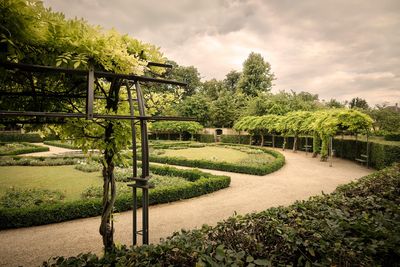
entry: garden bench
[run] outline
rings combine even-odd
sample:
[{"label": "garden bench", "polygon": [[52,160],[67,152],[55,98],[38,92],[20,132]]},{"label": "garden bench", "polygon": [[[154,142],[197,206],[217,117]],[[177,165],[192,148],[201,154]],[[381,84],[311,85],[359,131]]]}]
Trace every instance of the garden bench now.
[{"label": "garden bench", "polygon": [[307,152],[311,150],[310,149],[312,148],[312,145],[304,145],[303,150]]},{"label": "garden bench", "polygon": [[272,146],[272,141],[266,141],[263,143],[267,146]]},{"label": "garden bench", "polygon": [[361,164],[367,163],[368,159],[368,156],[364,154],[362,154],[361,153],[360,158],[356,158],[355,160]]}]

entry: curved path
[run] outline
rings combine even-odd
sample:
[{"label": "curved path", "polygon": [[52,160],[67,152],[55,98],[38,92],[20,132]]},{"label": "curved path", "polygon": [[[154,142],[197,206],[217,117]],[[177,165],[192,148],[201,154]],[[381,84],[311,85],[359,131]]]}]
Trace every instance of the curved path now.
[{"label": "curved path", "polygon": [[[212,173],[229,175],[232,179],[231,186],[220,191],[192,199],[154,206],[150,206],[150,242],[154,243],[180,229],[192,229],[203,224],[213,224],[230,216],[235,212],[243,214],[255,211],[261,211],[273,206],[290,204],[296,200],[306,199],[310,196],[319,194],[332,192],[339,184],[343,184],[368,174],[373,171],[349,161],[334,158],[333,167],[329,167],[329,163],[324,163],[301,152],[294,153],[290,151],[285,151],[286,163],[283,168],[271,174],[264,176],[257,176],[206,170]],[[0,266],[15,266],[19,265],[30,266],[38,265],[52,256],[58,255],[69,256],[91,251],[97,253],[101,252],[102,244],[98,229],[100,222],[99,216],[93,218],[81,219],[55,224],[33,227],[0,231]],[[132,229],[132,211],[116,214],[115,231],[115,240],[117,244],[131,244]]]}]

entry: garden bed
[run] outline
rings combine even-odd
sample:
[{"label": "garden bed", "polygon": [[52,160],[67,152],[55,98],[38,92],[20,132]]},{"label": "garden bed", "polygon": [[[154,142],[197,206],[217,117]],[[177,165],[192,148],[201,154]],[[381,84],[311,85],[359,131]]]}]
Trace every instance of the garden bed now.
[{"label": "garden bed", "polygon": [[278,152],[264,148],[239,145],[209,145],[198,143],[192,143],[188,142],[186,145],[182,144],[177,145],[165,143],[161,146],[153,146],[150,155],[150,161],[154,162],[200,168],[219,170],[240,173],[259,175],[264,175],[275,171],[281,168],[285,162],[284,156]]},{"label": "garden bed", "polygon": [[49,147],[35,145],[28,143],[24,142],[20,143],[16,143],[0,142],[0,156],[8,156],[15,155],[32,153],[39,152],[49,151]]},{"label": "garden bed", "polygon": [[[18,179],[24,181],[11,181],[11,183],[1,182],[5,187],[15,186],[7,193],[0,189],[0,193],[7,198],[2,199],[3,207],[0,207],[0,229],[21,227],[54,223],[79,218],[91,217],[100,215],[102,210],[102,180],[99,172],[81,172],[72,166],[63,166],[61,167],[42,167],[46,168],[54,168],[53,173],[57,181],[51,182],[51,177],[37,177],[39,186],[33,185],[29,188],[29,179],[24,175]],[[180,170],[172,167],[155,165],[150,167],[151,173],[154,177],[149,181],[157,186],[150,190],[149,200],[151,204],[165,203],[198,196],[209,193],[228,187],[230,183],[230,177],[214,175],[196,170]],[[126,183],[129,170],[125,170],[119,175],[117,188],[119,192],[115,204],[115,212],[125,211],[132,208],[132,195]],[[5,168],[1,175],[10,174],[9,168],[28,168],[31,173],[35,167],[0,167]],[[67,172],[73,173],[75,177],[64,177]],[[76,183],[82,185],[77,193]],[[138,198],[139,207],[141,195],[139,191]],[[34,205],[25,205],[25,202],[34,203]],[[80,180],[79,176],[89,178]],[[66,182],[68,187],[61,186]],[[14,169],[17,173],[22,171]],[[59,186],[54,186],[54,182]],[[32,188],[36,188],[33,192]]]}]

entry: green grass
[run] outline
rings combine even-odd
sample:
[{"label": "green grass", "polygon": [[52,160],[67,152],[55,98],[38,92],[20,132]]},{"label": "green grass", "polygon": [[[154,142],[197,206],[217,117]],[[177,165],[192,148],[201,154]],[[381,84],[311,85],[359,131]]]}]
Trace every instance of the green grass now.
[{"label": "green grass", "polygon": [[74,169],[74,166],[8,166],[4,167],[0,167],[0,196],[4,195],[7,189],[11,187],[27,189],[32,188],[36,188],[54,190],[58,190],[64,193],[66,197],[65,200],[67,201],[80,199],[81,193],[87,188],[91,186],[101,186],[102,181],[100,172],[91,173],[87,173]]},{"label": "green grass", "polygon": [[248,158],[248,154],[244,152],[229,148],[209,146],[205,147],[197,148],[190,148],[175,150],[165,150],[165,153],[160,156],[173,157],[182,157],[187,159],[196,160],[208,160],[222,162],[226,162],[235,163],[239,162]]}]

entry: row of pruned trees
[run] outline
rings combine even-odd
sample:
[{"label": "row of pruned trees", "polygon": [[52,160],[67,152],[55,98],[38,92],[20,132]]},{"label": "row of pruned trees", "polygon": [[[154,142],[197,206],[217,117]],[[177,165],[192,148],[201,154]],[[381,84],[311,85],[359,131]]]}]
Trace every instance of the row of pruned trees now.
[{"label": "row of pruned trees", "polygon": [[179,139],[182,140],[182,137],[184,133],[189,133],[191,136],[192,141],[194,139],[194,135],[203,129],[203,127],[200,123],[189,121],[191,122],[185,121],[158,121],[151,124],[151,132],[155,133],[156,134],[179,134]]},{"label": "row of pruned trees", "polygon": [[283,148],[286,148],[287,137],[294,136],[293,151],[296,151],[299,136],[313,136],[313,155],[321,154],[321,160],[326,160],[328,156],[329,139],[341,133],[355,134],[362,133],[368,133],[372,125],[372,120],[368,115],[353,109],[329,109],[311,112],[312,111],[300,111],[290,112],[283,116],[278,115],[250,116],[244,117],[235,123],[234,129],[240,132],[244,131],[248,132],[251,136],[258,135],[261,137],[261,146],[264,146],[264,135],[272,135],[274,140],[275,135],[281,135],[284,139]]}]

